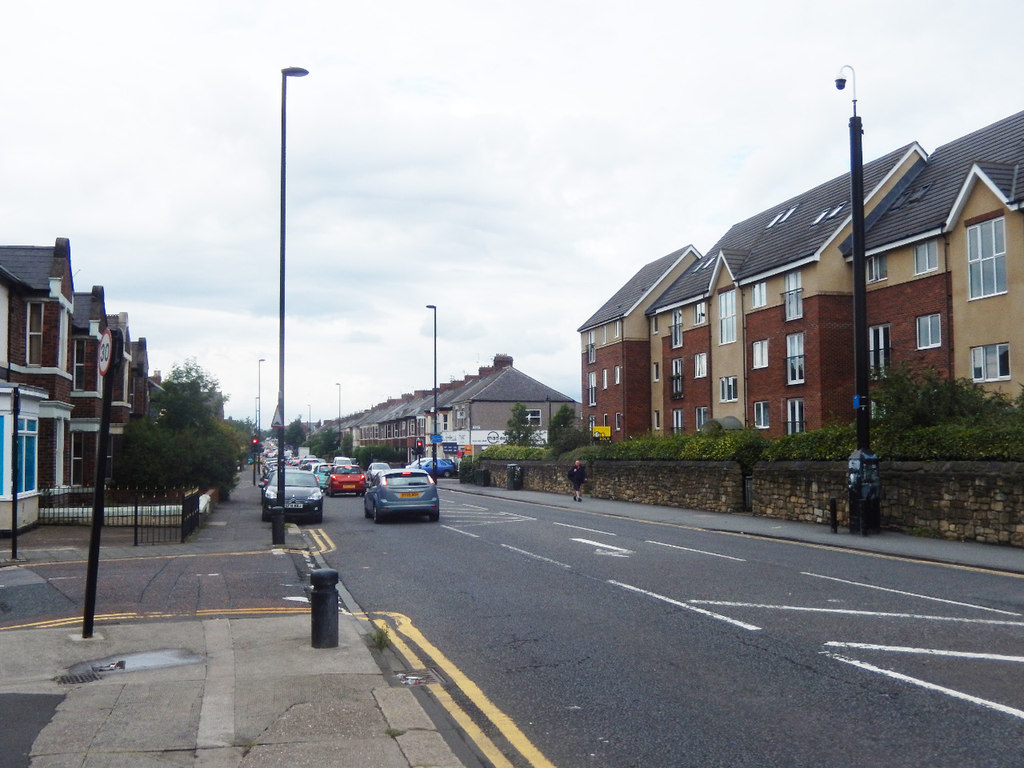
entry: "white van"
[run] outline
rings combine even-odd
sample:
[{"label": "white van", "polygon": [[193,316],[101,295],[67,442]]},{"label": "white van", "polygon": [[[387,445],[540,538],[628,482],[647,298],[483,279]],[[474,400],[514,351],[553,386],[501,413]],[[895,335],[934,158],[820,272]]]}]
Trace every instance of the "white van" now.
[{"label": "white van", "polygon": [[351,465],[356,463],[351,458],[342,456],[335,456],[332,463],[335,465]]}]

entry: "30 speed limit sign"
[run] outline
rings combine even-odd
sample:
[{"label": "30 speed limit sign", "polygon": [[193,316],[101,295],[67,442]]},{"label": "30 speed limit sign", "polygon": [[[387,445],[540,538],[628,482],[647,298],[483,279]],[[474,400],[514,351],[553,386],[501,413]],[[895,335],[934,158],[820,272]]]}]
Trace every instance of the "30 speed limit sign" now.
[{"label": "30 speed limit sign", "polygon": [[113,355],[113,339],[110,330],[106,329],[102,334],[98,350],[98,367],[100,376],[106,376],[111,366]]}]

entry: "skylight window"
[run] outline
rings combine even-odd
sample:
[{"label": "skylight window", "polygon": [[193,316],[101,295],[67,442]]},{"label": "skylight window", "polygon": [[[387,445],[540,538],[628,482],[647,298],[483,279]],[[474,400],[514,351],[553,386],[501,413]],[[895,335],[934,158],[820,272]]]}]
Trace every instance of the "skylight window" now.
[{"label": "skylight window", "polygon": [[798,205],[798,204],[777,214],[767,226],[766,229],[771,228],[786,221],[796,210]]}]

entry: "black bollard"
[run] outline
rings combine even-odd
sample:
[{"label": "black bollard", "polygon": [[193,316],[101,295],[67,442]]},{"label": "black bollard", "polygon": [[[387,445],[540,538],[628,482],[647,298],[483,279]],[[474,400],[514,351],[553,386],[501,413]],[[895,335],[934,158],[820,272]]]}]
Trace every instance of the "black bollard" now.
[{"label": "black bollard", "polygon": [[283,510],[275,510],[271,512],[272,535],[272,546],[282,546],[286,543],[285,530],[285,523]]},{"label": "black bollard", "polygon": [[311,600],[311,643],[313,648],[336,648],[339,643],[338,634],[339,598],[336,586],[339,580],[338,571],[331,569],[319,569],[311,572],[310,579],[312,587]]},{"label": "black bollard", "polygon": [[837,498],[831,497],[829,503],[829,512],[831,532],[836,534],[838,529],[837,512]]}]

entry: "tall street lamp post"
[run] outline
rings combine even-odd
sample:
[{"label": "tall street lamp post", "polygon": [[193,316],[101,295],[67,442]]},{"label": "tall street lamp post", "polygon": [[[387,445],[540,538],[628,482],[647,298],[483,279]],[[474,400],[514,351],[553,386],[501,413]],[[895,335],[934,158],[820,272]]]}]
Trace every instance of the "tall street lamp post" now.
[{"label": "tall street lamp post", "polygon": [[341,455],[342,451],[342,423],[341,418],[342,414],[341,405],[341,385],[339,381],[335,383],[338,388],[338,455]]},{"label": "tall street lamp post", "polygon": [[257,400],[256,427],[257,435],[262,438],[261,425],[261,377],[262,363],[266,361],[265,358],[259,358],[258,363],[258,389]]},{"label": "tall street lamp post", "polygon": [[835,81],[838,90],[844,90],[847,82],[846,71],[851,76],[852,114],[849,123],[851,171],[852,243],[854,349],[855,386],[853,402],[856,418],[857,447],[848,460],[848,484],[850,496],[850,531],[857,525],[865,536],[869,528],[880,529],[879,503],[880,483],[878,468],[878,457],[870,451],[869,351],[866,302],[866,269],[862,143],[863,129],[861,119],[857,112],[856,77],[854,69],[848,65],[843,65]]},{"label": "tall street lamp post", "polygon": [[278,430],[277,497],[276,501],[279,506],[272,514],[272,544],[279,546],[285,544],[284,525],[285,487],[284,454],[284,411],[285,373],[285,291],[286,257],[286,125],[287,81],[288,77],[302,77],[308,75],[308,70],[297,67],[282,68],[281,115],[280,205],[280,279],[279,302],[279,389],[276,418]]},{"label": "tall street lamp post", "polygon": [[437,442],[435,436],[438,432],[438,402],[437,379],[437,307],[434,305],[426,305],[427,308],[433,311],[433,415],[431,441],[432,469],[432,474],[435,480],[437,479]]}]

